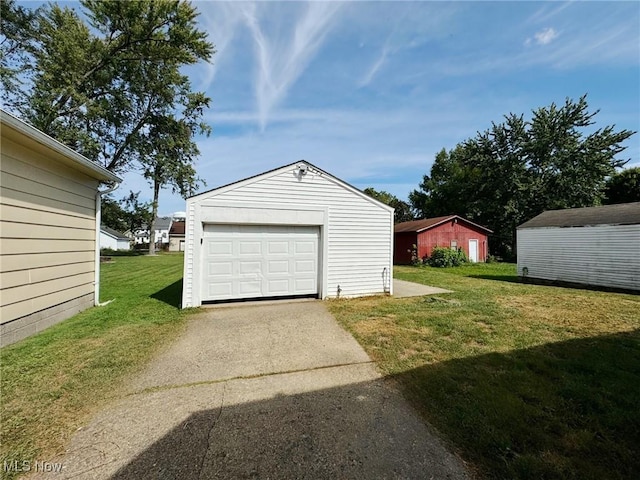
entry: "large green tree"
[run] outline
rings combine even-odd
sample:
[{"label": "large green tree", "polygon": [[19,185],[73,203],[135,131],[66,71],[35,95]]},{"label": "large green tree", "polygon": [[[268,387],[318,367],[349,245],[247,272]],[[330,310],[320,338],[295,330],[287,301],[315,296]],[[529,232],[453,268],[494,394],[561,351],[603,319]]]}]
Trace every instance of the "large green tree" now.
[{"label": "large green tree", "polygon": [[378,191],[371,187],[364,189],[364,193],[377,200],[385,204],[394,208],[394,223],[398,223],[413,220],[413,216],[410,205],[406,202],[399,199],[395,196],[385,191]]},{"label": "large green tree", "polygon": [[640,167],[634,167],[625,169],[611,176],[607,181],[605,187],[605,196],[604,203],[609,204],[613,204],[635,202],[640,202]]},{"label": "large green tree", "polygon": [[[200,182],[193,166],[198,153],[194,139],[198,133],[210,131],[201,119],[211,100],[202,92],[194,92],[187,76],[182,73],[184,67],[202,61],[209,61],[214,52],[214,47],[197,25],[197,11],[190,3],[176,0],[138,0],[134,2],[107,0],[82,0],[83,18],[72,9],[51,3],[38,12],[30,44],[25,44],[21,55],[12,54],[12,71],[21,71],[19,77],[3,70],[3,82],[10,86],[4,92],[13,98],[19,112],[33,125],[112,171],[122,173],[134,168],[141,170],[147,179],[153,177],[155,214],[159,189],[171,184],[184,195],[192,192]],[[11,9],[19,20],[19,9],[12,4]],[[12,25],[25,24],[16,20]]]},{"label": "large green tree", "polygon": [[545,210],[597,205],[604,201],[606,179],[628,161],[617,157],[626,147],[621,144],[636,132],[625,130],[616,131],[613,126],[594,129],[596,112],[589,112],[585,95],[576,101],[567,99],[563,105],[552,104],[535,110],[528,121],[522,115],[508,114],[502,123],[492,123],[492,127],[459,144],[450,151],[443,150],[437,155],[429,175],[425,175],[418,189],[411,193],[409,198],[413,208],[422,217],[457,214],[487,226],[495,232],[492,248],[498,254],[509,256],[514,253],[516,226]]}]

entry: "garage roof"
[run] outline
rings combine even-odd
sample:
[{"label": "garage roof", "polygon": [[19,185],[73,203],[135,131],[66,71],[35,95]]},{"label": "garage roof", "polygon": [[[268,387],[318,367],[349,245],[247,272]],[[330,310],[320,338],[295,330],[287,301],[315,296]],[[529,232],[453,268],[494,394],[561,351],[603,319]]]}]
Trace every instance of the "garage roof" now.
[{"label": "garage roof", "polygon": [[518,229],[555,227],[576,227],[602,225],[623,225],[640,224],[640,202],[591,207],[546,211],[519,226]]},{"label": "garage roof", "polygon": [[487,233],[493,233],[490,229],[474,223],[457,215],[447,215],[449,216],[444,216],[418,220],[403,222],[395,225],[394,229],[395,233],[418,233],[430,229],[447,222],[456,219],[473,226]]},{"label": "garage roof", "polygon": [[351,191],[356,194],[381,207],[392,212],[395,210],[393,208],[369,196],[362,191],[325,171],[305,160],[301,160],[296,162],[276,168],[266,172],[259,174],[234,182],[194,195],[188,198],[195,198],[204,196],[220,194],[233,189],[262,180],[281,173],[291,169],[297,169],[304,165],[309,171],[317,173]]}]

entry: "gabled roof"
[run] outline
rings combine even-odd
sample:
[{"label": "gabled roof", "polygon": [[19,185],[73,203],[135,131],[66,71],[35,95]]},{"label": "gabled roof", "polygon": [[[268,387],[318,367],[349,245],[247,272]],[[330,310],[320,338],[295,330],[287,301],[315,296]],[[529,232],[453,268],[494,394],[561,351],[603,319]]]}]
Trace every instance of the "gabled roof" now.
[{"label": "gabled roof", "polygon": [[121,240],[129,240],[129,237],[111,228],[104,225],[101,225],[100,229],[102,233],[104,233],[114,238]]},{"label": "gabled roof", "polygon": [[169,233],[169,235],[184,235],[185,233],[185,221],[174,221],[171,226]]},{"label": "gabled roof", "polygon": [[577,227],[601,225],[621,225],[640,224],[640,202],[592,207],[545,211],[532,219],[520,225],[517,229],[556,227]]},{"label": "gabled roof", "polygon": [[394,228],[395,233],[418,233],[430,229],[447,222],[456,219],[483,231],[487,233],[493,233],[492,230],[472,222],[457,215],[447,215],[449,216],[444,216],[398,223]]},{"label": "gabled roof", "polygon": [[314,171],[337,184],[376,205],[389,211],[394,212],[393,208],[371,197],[355,187],[325,171],[305,160],[301,160],[262,173],[203,192],[189,197],[189,200],[203,196],[214,194],[220,194],[230,190],[274,176],[287,171],[293,168],[297,168],[302,165],[306,165],[307,169]]},{"label": "gabled roof", "polygon": [[25,136],[44,147],[49,151],[53,151],[60,155],[59,159],[64,163],[94,178],[102,181],[119,183],[123,180],[97,163],[92,161],[58,141],[34,127],[17,118],[4,110],[0,109],[1,128],[3,137],[19,139],[20,135]]}]

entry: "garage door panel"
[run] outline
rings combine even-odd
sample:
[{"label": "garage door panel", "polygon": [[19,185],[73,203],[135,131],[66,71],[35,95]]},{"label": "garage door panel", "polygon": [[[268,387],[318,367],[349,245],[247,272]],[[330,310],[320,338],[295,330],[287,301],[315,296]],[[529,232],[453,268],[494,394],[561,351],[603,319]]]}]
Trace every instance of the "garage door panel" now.
[{"label": "garage door panel", "polygon": [[207,262],[207,266],[206,271],[208,276],[225,277],[229,277],[232,275],[233,263],[230,261],[222,261],[218,262]]},{"label": "garage door panel", "polygon": [[290,272],[289,264],[289,260],[273,260],[268,262],[268,268],[267,273],[268,275],[281,274],[289,274]]},{"label": "garage door panel", "polygon": [[318,261],[319,227],[298,227],[246,225],[204,225],[204,241],[205,267],[203,271],[203,301],[313,294],[318,293]]},{"label": "garage door panel", "polygon": [[262,255],[262,246],[261,242],[251,241],[240,241],[239,246],[239,255]]},{"label": "garage door panel", "polygon": [[289,255],[289,242],[285,240],[286,241],[269,241],[269,245],[268,252],[270,254],[278,254]]},{"label": "garage door panel", "polygon": [[239,262],[239,271],[240,275],[253,274],[260,274],[262,271],[262,262],[260,261],[254,262],[243,261]]},{"label": "garage door panel", "polygon": [[252,281],[244,279],[238,283],[239,288],[238,292],[240,296],[251,297],[260,297],[262,288],[262,282],[257,280]]},{"label": "garage door panel", "polygon": [[232,287],[232,282],[226,283],[211,283],[208,285],[206,287],[208,293],[208,297],[229,297],[233,294]]},{"label": "garage door panel", "polygon": [[289,279],[283,279],[279,280],[268,280],[268,288],[269,292],[273,295],[287,295],[291,288]]},{"label": "garage door panel", "polygon": [[307,279],[295,279],[295,290],[308,293],[315,293],[317,290],[316,280],[311,278]]},{"label": "garage door panel", "polygon": [[299,240],[295,242],[295,254],[314,254],[316,250],[317,243],[310,241],[303,241]]},{"label": "garage door panel", "polygon": [[223,241],[225,242],[217,241],[209,241],[207,244],[208,247],[207,250],[208,255],[213,256],[227,256],[225,255],[231,256],[233,253],[233,245],[231,241]]}]

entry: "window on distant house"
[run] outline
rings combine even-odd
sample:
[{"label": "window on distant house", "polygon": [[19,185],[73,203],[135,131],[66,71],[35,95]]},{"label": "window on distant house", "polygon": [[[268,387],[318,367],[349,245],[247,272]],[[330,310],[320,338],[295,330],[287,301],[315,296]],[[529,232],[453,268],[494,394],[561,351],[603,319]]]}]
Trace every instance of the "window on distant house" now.
[{"label": "window on distant house", "polygon": [[455,240],[451,240],[450,248],[453,250],[457,250],[457,241]]}]

